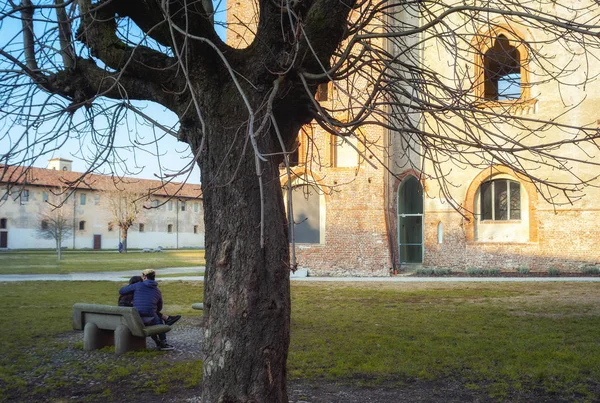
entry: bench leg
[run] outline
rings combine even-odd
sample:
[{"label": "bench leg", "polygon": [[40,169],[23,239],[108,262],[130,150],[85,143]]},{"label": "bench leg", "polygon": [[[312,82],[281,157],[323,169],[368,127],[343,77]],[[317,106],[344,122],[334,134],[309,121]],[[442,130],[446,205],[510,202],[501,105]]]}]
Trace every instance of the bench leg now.
[{"label": "bench leg", "polygon": [[84,325],[84,350],[89,351],[102,348],[106,346],[114,345],[114,337],[112,331],[103,330],[98,328],[95,323],[89,322]]},{"label": "bench leg", "polygon": [[114,332],[115,348],[115,353],[119,355],[131,351],[138,350],[146,348],[146,338],[133,336],[128,328],[124,325],[118,325]]}]

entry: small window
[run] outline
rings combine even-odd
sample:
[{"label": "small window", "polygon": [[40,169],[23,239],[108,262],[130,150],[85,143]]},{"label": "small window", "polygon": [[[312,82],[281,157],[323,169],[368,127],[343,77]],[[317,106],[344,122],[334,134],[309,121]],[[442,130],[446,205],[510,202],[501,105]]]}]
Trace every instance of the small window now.
[{"label": "small window", "polygon": [[86,203],[86,194],[80,194],[80,205],[85,205]]},{"label": "small window", "polygon": [[159,205],[159,201],[157,200],[153,200],[152,203],[152,207],[154,208],[158,208]]},{"label": "small window", "polygon": [[337,136],[332,136],[332,167],[354,167],[358,166],[359,160],[359,155],[356,150],[358,143],[356,136],[347,136],[343,137]]},{"label": "small window", "polygon": [[437,228],[437,242],[438,244],[442,244],[443,242],[443,230],[444,232],[443,223],[441,222],[439,222]]},{"label": "small window", "polygon": [[320,102],[327,101],[329,100],[329,83],[323,83],[318,85],[316,96],[316,100]]},{"label": "small window", "polygon": [[194,234],[198,234],[198,225],[194,225],[193,228],[193,232]]},{"label": "small window", "polygon": [[493,180],[482,183],[480,189],[481,211],[481,221],[496,221],[517,220],[521,220],[521,202],[520,185],[518,182],[506,179],[501,179],[497,180]]},{"label": "small window", "polygon": [[139,232],[143,232],[145,231],[145,227],[144,223],[139,223]]},{"label": "small window", "polygon": [[41,229],[43,230],[47,230],[49,228],[49,224],[47,220],[42,220],[41,223]]},{"label": "small window", "polygon": [[0,218],[0,229],[6,229],[7,227],[7,220],[6,218],[2,218],[1,220]]},{"label": "small window", "polygon": [[1,198],[2,201],[4,201],[8,199],[8,190],[4,191],[3,192]]},{"label": "small window", "polygon": [[42,191],[42,199],[44,202],[48,202],[49,198],[48,197],[48,193],[44,191],[43,193]]},{"label": "small window", "polygon": [[194,212],[196,212],[196,214],[199,210],[199,205],[196,201],[196,203],[194,203]]},{"label": "small window", "polygon": [[183,201],[179,202],[182,204],[180,204],[181,208],[181,211],[186,211],[186,203]]},{"label": "small window", "polygon": [[82,221],[79,222],[79,230],[84,231],[85,229],[86,222],[82,220]]},{"label": "small window", "polygon": [[67,171],[67,167],[65,165],[62,169],[63,171]]},{"label": "small window", "polygon": [[173,224],[168,224],[167,228],[167,232],[170,233],[174,232],[173,231]]},{"label": "small window", "polygon": [[173,202],[171,199],[168,203],[168,210],[171,211],[173,210]]},{"label": "small window", "polygon": [[114,231],[113,230],[113,225],[112,223],[108,223],[107,230],[110,232]]},{"label": "small window", "polygon": [[98,194],[97,193],[94,197],[94,203],[95,205],[99,205],[100,203],[100,195]]},{"label": "small window", "polygon": [[24,202],[28,202],[29,200],[29,190],[23,190],[21,193],[21,201]]}]

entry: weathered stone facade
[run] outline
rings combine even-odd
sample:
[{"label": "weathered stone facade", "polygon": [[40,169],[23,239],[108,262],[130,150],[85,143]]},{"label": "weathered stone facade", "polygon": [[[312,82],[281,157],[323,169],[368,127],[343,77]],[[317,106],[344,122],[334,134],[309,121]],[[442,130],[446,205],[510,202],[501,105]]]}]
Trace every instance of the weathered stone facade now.
[{"label": "weathered stone facade", "polygon": [[[454,166],[449,162],[439,162],[439,172],[448,173],[443,179],[452,184],[450,194],[445,193],[439,183],[430,178],[434,171],[432,161],[422,161],[417,153],[408,154],[403,133],[386,131],[378,127],[363,127],[360,135],[370,147],[358,146],[362,154],[356,164],[338,161],[334,137],[312,125],[300,138],[300,164],[292,170],[319,185],[320,193],[319,242],[295,244],[299,267],[308,268],[311,275],[388,275],[390,268],[412,263],[429,267],[514,269],[524,267],[534,270],[546,270],[551,267],[569,270],[600,262],[597,241],[600,237],[600,190],[587,187],[585,197],[570,204],[553,204],[540,195],[538,187],[495,161],[470,160],[479,167]],[[455,26],[458,34],[475,38],[469,46],[480,47],[479,56],[470,49],[456,49],[464,58],[481,57],[501,35],[519,54],[521,90],[519,100],[482,104],[482,108],[537,120],[551,120],[560,115],[559,122],[575,126],[586,126],[597,121],[598,94],[587,91],[581,86],[540,79],[543,61],[529,59],[529,52],[541,43],[548,54],[556,55],[551,63],[564,64],[577,52],[568,55],[557,43],[545,42],[545,34],[508,19],[482,26],[467,25],[459,14],[448,17],[448,26]],[[514,187],[519,213],[518,218],[499,221],[482,217],[481,185],[491,181],[504,181]],[[228,10],[228,43],[242,48],[251,42],[257,13],[253,2],[234,2]],[[430,67],[451,85],[464,86],[465,82],[451,82],[456,76],[452,59],[441,60],[439,48],[425,45],[419,55],[424,66]],[[399,196],[409,177],[417,178],[422,187],[422,211],[413,217],[402,217],[399,207]],[[486,97],[487,88],[480,80],[483,73],[480,61],[473,59],[472,96]],[[319,102],[334,109],[348,100],[330,84],[327,99]],[[519,136],[519,129],[500,121],[496,126],[488,122],[481,124],[510,138]],[[547,166],[532,164],[524,168],[535,170],[538,177],[560,179],[564,174]],[[586,71],[578,71],[568,78],[574,83],[582,81],[585,75],[592,77],[600,73],[600,66],[588,66]],[[585,179],[595,176],[595,167],[575,162],[572,170]],[[543,128],[543,142],[559,141],[565,133],[559,129]],[[575,147],[563,147],[559,152],[586,159],[595,151],[587,149],[588,155]],[[399,246],[403,237],[417,239],[421,237],[419,246],[408,241]],[[453,123],[459,127],[464,124],[454,116]],[[445,198],[450,196],[460,213]],[[414,44],[427,38],[414,36]],[[528,49],[521,41],[526,41],[533,47]],[[378,169],[371,166],[364,158],[374,163]],[[381,167],[382,160],[391,172]],[[283,184],[288,180],[282,172]],[[345,159],[352,153],[343,152]],[[421,146],[413,143],[416,150]]]}]

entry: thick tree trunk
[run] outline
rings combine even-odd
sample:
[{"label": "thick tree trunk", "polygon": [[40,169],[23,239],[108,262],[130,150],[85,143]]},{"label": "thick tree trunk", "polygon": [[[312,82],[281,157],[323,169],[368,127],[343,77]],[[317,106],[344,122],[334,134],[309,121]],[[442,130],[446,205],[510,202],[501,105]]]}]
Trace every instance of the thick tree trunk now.
[{"label": "thick tree trunk", "polygon": [[[206,139],[206,148],[200,163],[202,175],[206,236],[206,265],[204,299],[203,376],[203,402],[287,402],[286,379],[286,365],[289,342],[290,310],[289,266],[289,249],[285,213],[277,164],[273,161],[262,162],[263,197],[260,191],[253,150],[243,128],[233,122],[245,120],[220,111],[221,119],[207,123],[209,130],[215,130]],[[278,149],[269,135],[259,137],[259,149],[266,154]],[[264,247],[261,247],[261,205],[264,210]]]}]

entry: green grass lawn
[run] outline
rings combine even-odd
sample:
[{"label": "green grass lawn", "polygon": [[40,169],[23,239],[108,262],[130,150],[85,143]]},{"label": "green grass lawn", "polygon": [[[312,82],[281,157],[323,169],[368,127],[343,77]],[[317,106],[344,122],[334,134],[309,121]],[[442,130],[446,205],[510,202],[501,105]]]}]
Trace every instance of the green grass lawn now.
[{"label": "green grass lawn", "polygon": [[[325,380],[353,383],[399,385],[416,380],[454,380],[497,401],[502,401],[519,392],[535,389],[567,401],[592,401],[600,386],[600,344],[597,339],[600,326],[600,300],[598,283],[292,283],[291,343],[288,362],[290,379]],[[129,354],[120,359],[100,360],[94,368],[84,368],[64,354],[69,344],[65,335],[71,334],[71,305],[76,302],[115,303],[117,291],[121,284],[105,282],[25,282],[21,283],[0,283],[0,303],[6,314],[0,317],[0,326],[9,332],[0,345],[0,392],[0,400],[19,394],[24,398],[41,389],[79,388],[89,382],[112,382],[120,388],[143,388],[151,378],[156,392],[172,392],[197,385],[201,379],[201,363],[181,357],[175,360],[160,359],[169,356],[151,351]],[[201,301],[203,283],[178,281],[160,284],[167,304],[164,312],[177,312],[185,316],[202,315],[190,307],[192,302]],[[64,371],[79,371],[77,385],[70,385]],[[43,385],[32,385],[25,374],[33,373],[44,380]],[[107,388],[106,398],[114,397]]]},{"label": "green grass lawn", "polygon": [[117,271],[126,270],[142,270],[146,268],[160,268],[179,267],[200,266],[205,264],[204,255],[204,250],[166,250],[160,253],[144,253],[140,250],[131,250],[127,253],[119,253],[115,251],[76,251],[68,250],[62,252],[62,260],[57,260],[56,252],[48,250],[14,250],[0,253],[0,274],[59,274],[79,272]]}]

